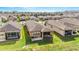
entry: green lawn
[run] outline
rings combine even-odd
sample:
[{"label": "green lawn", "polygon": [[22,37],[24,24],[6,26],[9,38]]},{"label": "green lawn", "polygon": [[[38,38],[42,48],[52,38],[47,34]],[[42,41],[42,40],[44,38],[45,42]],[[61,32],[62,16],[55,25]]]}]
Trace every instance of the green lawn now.
[{"label": "green lawn", "polygon": [[28,36],[26,32],[25,33],[26,30],[24,26],[23,25],[20,33],[20,37],[21,36],[19,40],[9,40],[4,42],[0,42],[0,50],[21,50],[26,44],[26,39],[28,39]]},{"label": "green lawn", "polygon": [[78,50],[79,52],[79,38],[77,36],[76,40],[67,42],[63,42],[59,44],[55,44],[49,43],[51,44],[47,44],[43,45],[45,44],[41,45],[40,45],[37,43],[30,44],[28,48],[21,49],[25,51],[26,50],[30,50],[34,51],[32,50],[39,51],[77,51]]},{"label": "green lawn", "polygon": [[[28,48],[21,49],[25,51],[26,50],[39,51],[72,51],[76,50],[77,51],[78,50],[79,52],[79,37],[78,36],[73,39],[75,40],[71,40],[72,38],[70,40],[72,41],[67,40],[69,41],[62,41],[59,37],[54,34],[53,36],[53,34],[51,35],[55,38],[53,38],[53,42],[52,43],[44,44],[41,43],[41,42],[36,43],[38,42],[30,44]],[[40,43],[41,45],[38,44]]]},{"label": "green lawn", "polygon": [[19,46],[19,41],[14,41],[16,40],[12,41],[14,40],[10,40],[5,42],[0,42],[0,50],[17,50],[21,49]]},{"label": "green lawn", "polygon": [[[4,50],[13,51],[77,51],[78,50],[79,52],[79,37],[75,37],[74,40],[69,41],[65,41],[67,42],[61,40],[58,36],[54,35],[54,37],[53,42],[49,43],[45,41],[40,41],[32,42],[29,44],[27,44],[25,48],[19,46],[21,41],[21,40],[14,41],[16,40],[13,41],[13,40],[6,41],[8,42],[0,42],[0,50]],[[52,35],[53,37],[53,34]]]}]

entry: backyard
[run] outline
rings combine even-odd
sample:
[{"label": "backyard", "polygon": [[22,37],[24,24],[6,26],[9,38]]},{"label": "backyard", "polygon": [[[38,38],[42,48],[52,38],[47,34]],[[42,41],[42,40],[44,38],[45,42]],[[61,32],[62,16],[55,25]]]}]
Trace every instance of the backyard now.
[{"label": "backyard", "polygon": [[[58,37],[56,36],[58,35],[53,35],[53,32],[52,34],[54,38],[53,37],[53,42],[51,43],[46,43],[43,41],[39,41],[31,44],[27,46],[25,46],[27,47],[21,50],[25,50],[23,51],[27,50],[30,51],[28,50],[37,51],[75,51],[73,50],[77,51],[78,50],[79,52],[79,37],[78,36],[73,38],[72,40],[70,39],[72,41],[63,41]],[[73,39],[74,39],[74,40],[73,41]]]},{"label": "backyard", "polygon": [[[65,37],[66,39],[65,40],[61,40],[63,37],[62,37],[58,34],[53,32],[52,34],[51,32],[52,37],[51,40],[44,40],[46,39],[43,40],[32,42],[29,36],[25,27],[23,25],[20,33],[21,36],[19,40],[9,40],[4,42],[0,42],[0,50],[3,51],[3,50],[8,51],[6,50],[11,51],[70,51],[74,50],[72,51],[76,50],[77,51],[78,50],[79,52],[79,36],[75,37]],[[26,31],[26,32],[25,33],[25,31]]]},{"label": "backyard", "polygon": [[[56,39],[52,40],[55,42],[48,43],[45,41],[40,41],[32,42],[26,45],[24,46],[26,47],[22,47],[18,46],[20,45],[20,41],[22,40],[17,40],[18,41],[14,40],[15,41],[11,40],[4,42],[0,42],[0,50],[3,51],[1,50],[15,51],[70,51],[74,50],[72,51],[76,50],[77,51],[78,50],[79,52],[79,37],[75,37],[74,39],[76,40],[66,41],[68,42],[61,41],[61,39],[59,39],[55,34],[54,37]],[[24,41],[22,41],[22,42],[23,42]]]}]

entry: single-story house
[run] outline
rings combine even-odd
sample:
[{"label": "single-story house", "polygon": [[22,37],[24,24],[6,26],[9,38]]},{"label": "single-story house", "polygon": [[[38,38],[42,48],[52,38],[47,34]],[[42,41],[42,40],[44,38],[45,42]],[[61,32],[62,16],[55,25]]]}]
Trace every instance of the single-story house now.
[{"label": "single-story house", "polygon": [[8,20],[11,21],[17,21],[17,16],[11,15],[12,16],[8,16]]},{"label": "single-story house", "polygon": [[26,16],[20,16],[20,21],[25,21],[26,20]]},{"label": "single-story house", "polygon": [[[71,33],[73,35],[79,35],[78,32],[79,34],[79,20],[75,18],[66,18],[59,20],[65,23],[64,24],[72,28]],[[70,31],[69,30],[69,32],[70,32]]]},{"label": "single-story house", "polygon": [[8,21],[8,17],[6,16],[0,16],[0,20],[1,22]]},{"label": "single-story house", "polygon": [[46,22],[46,26],[48,26],[52,28],[53,28],[53,30],[63,36],[68,35],[68,36],[75,35],[79,35],[78,32],[79,34],[79,21],[75,19],[65,18],[67,19],[55,20],[49,20]]},{"label": "single-story house", "polygon": [[9,40],[19,39],[20,35],[19,36],[20,32],[20,28],[21,28],[19,24],[17,22],[13,22],[11,21],[4,24],[5,25],[0,26],[0,41],[4,41]]},{"label": "single-story house", "polygon": [[38,18],[34,16],[30,16],[29,19],[32,20],[37,20]]},{"label": "single-story house", "polygon": [[63,18],[62,16],[56,15],[54,16],[52,16],[52,20],[59,20]]},{"label": "single-story house", "polygon": [[33,20],[30,20],[26,22],[26,24],[29,34],[33,41],[33,38],[37,38],[35,39],[40,38],[41,38],[41,40],[45,38],[46,37],[51,37],[50,33],[53,31],[50,27],[45,26],[42,24],[40,24]]}]

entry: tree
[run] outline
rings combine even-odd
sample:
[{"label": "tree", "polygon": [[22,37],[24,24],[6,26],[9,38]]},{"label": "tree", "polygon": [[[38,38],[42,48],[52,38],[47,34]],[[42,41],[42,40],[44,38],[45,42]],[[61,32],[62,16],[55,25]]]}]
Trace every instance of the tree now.
[{"label": "tree", "polygon": [[3,18],[2,18],[1,22],[5,23],[9,20]]},{"label": "tree", "polygon": [[20,16],[18,14],[17,19],[17,21],[20,22]]},{"label": "tree", "polygon": [[26,16],[26,21],[29,20],[29,16]]}]

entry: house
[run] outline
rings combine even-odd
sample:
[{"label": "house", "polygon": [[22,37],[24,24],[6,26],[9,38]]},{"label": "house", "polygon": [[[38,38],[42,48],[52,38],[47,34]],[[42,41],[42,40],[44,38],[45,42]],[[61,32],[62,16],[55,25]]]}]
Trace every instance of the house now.
[{"label": "house", "polygon": [[52,20],[59,20],[63,18],[62,16],[56,15],[54,16],[52,16]]},{"label": "house", "polygon": [[[41,40],[47,37],[48,38],[49,37],[50,38],[51,37],[50,33],[52,32],[51,28],[48,27],[44,25],[40,24],[33,20],[30,20],[26,22],[26,24],[28,31],[29,34],[32,39],[33,40]],[[35,39],[35,38],[36,38],[37,39]],[[39,38],[40,39],[38,39],[38,38]]]},{"label": "house", "polygon": [[8,19],[7,16],[0,16],[0,20],[1,22],[5,22],[9,20]]},{"label": "house", "polygon": [[20,21],[25,21],[26,20],[26,16],[20,16]]},{"label": "house", "polygon": [[11,15],[12,16],[8,16],[8,20],[11,21],[17,21],[17,16]]},{"label": "house", "polygon": [[78,32],[79,34],[79,20],[75,19],[67,18],[59,20],[49,20],[46,22],[46,26],[48,26],[52,28],[53,28],[53,30],[63,36],[70,36],[75,35],[73,36],[78,35],[79,35]]},{"label": "house", "polygon": [[71,33],[73,35],[79,35],[78,32],[79,34],[79,20],[75,18],[66,18],[59,20],[65,23],[64,24],[72,28]]},{"label": "house", "polygon": [[65,28],[65,27],[64,23],[59,21],[60,20],[49,20],[47,21],[46,22],[46,26],[48,26],[52,28],[53,30],[54,31],[58,33],[63,36],[64,36]]},{"label": "house", "polygon": [[19,24],[15,22],[10,21],[10,22],[5,23],[4,25],[0,26],[0,41],[4,41],[9,40],[19,39],[20,35],[19,36],[20,31],[20,27],[21,28]]},{"label": "house", "polygon": [[52,16],[39,16],[37,17],[41,20],[42,19],[43,20],[47,20],[52,19]]},{"label": "house", "polygon": [[29,19],[32,20],[37,20],[38,18],[34,16],[30,16]]}]

